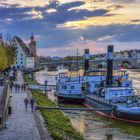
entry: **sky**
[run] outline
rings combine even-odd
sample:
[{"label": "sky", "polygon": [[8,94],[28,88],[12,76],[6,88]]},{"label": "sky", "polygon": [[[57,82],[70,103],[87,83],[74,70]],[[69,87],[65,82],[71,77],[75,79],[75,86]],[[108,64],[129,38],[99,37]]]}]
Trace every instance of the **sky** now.
[{"label": "sky", "polygon": [[76,54],[77,47],[82,56],[84,49],[89,48],[91,54],[105,53],[108,45],[114,45],[115,52],[116,51],[134,49],[140,49],[140,0],[0,0],[0,33],[5,34],[10,34],[13,36],[15,35],[21,37],[28,45],[31,34],[33,33],[37,42],[37,54],[44,56],[62,56],[72,55]]}]

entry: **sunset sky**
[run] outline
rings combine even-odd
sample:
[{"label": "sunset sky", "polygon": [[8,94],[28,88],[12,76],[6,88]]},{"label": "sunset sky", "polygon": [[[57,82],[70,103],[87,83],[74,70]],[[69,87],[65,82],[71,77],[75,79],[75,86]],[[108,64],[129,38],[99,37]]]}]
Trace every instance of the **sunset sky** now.
[{"label": "sunset sky", "polygon": [[29,42],[29,37],[33,32],[37,41],[37,47],[38,55],[49,56],[61,56],[72,55],[76,53],[77,47],[82,55],[84,48],[89,48],[91,53],[95,53],[94,54],[106,52],[107,45],[113,44],[116,51],[127,49],[140,49],[140,0],[58,0],[60,1],[54,0],[0,0],[0,33],[6,34],[9,33],[12,35],[16,35],[20,37],[27,43]]}]

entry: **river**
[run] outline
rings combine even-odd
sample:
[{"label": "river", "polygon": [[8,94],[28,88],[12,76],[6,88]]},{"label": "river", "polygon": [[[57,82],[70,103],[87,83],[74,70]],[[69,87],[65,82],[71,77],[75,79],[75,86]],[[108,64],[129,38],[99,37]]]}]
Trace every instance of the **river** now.
[{"label": "river", "polygon": [[[140,126],[136,126],[122,122],[118,121],[108,120],[97,115],[93,112],[81,111],[83,112],[77,111],[66,111],[65,113],[69,116],[74,127],[83,135],[85,140],[105,140],[107,139],[107,135],[111,135],[114,136],[110,139],[115,140],[136,140],[140,139]],[[39,83],[44,84],[44,82],[47,78],[49,84],[51,84],[55,82],[56,73],[54,72],[46,72],[42,71],[37,73],[36,74],[36,79]],[[129,73],[129,77],[132,81],[133,79],[133,86],[139,88],[140,90],[140,71],[130,70]],[[52,91],[49,95],[50,98],[55,101],[56,100]]]}]

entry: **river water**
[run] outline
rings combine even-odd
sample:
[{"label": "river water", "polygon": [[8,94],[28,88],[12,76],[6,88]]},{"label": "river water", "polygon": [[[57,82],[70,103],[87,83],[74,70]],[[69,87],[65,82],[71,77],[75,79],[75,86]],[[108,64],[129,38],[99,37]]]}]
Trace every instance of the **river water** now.
[{"label": "river water", "polygon": [[[83,111],[66,111],[65,113],[69,116],[74,127],[83,135],[85,140],[107,140],[107,136],[110,135],[112,135],[112,140],[136,140],[140,139],[140,126],[136,126],[122,122],[118,121],[108,120],[99,116],[93,112]],[[42,71],[37,73],[36,74],[36,79],[39,83],[44,84],[45,80],[49,80],[48,81],[49,84],[53,84],[55,82],[56,72],[46,72]],[[133,79],[133,86],[138,88],[139,90],[140,88],[140,70],[130,70],[129,73],[129,77],[132,81]],[[50,98],[55,101],[54,93],[53,91],[49,93],[49,98]]]}]

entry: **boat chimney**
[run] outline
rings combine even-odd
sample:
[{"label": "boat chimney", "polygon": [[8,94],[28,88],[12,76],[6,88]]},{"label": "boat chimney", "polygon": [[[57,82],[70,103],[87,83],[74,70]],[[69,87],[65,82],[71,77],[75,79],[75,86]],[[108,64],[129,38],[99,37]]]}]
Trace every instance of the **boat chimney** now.
[{"label": "boat chimney", "polygon": [[89,49],[85,49],[84,54],[84,75],[86,75],[86,71],[89,70]]},{"label": "boat chimney", "polygon": [[113,56],[114,46],[112,45],[108,45],[107,59],[107,77],[106,82],[107,80],[107,86],[112,86],[113,80],[112,82],[113,78]]}]

